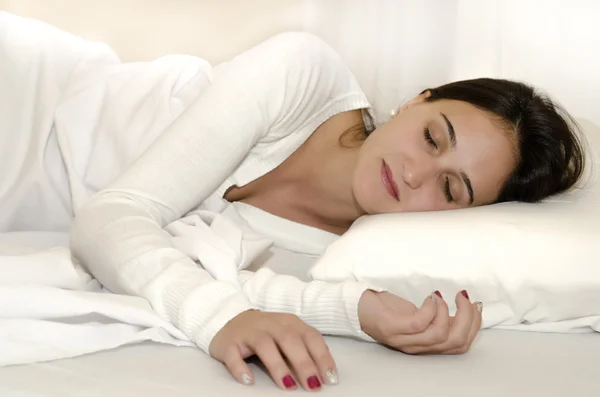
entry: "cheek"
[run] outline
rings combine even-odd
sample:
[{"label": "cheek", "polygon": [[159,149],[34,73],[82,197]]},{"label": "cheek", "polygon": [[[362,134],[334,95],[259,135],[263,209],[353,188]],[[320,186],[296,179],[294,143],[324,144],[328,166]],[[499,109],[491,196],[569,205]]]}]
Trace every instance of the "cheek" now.
[{"label": "cheek", "polygon": [[410,192],[409,197],[405,200],[406,210],[410,212],[425,211],[436,211],[450,208],[450,204],[440,197],[440,193],[436,190],[437,186],[429,185],[431,186],[425,186],[419,189]]}]

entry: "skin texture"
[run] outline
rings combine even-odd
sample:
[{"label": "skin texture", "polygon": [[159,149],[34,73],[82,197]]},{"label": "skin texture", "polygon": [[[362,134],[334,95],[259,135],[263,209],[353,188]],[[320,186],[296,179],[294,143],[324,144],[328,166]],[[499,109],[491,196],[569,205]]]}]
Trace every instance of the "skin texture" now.
[{"label": "skin texture", "polygon": [[[444,100],[427,103],[425,94],[417,97],[403,106],[395,117],[375,130],[365,141],[349,148],[340,145],[340,137],[344,131],[363,121],[360,111],[347,112],[334,116],[320,126],[310,138],[286,161],[271,172],[243,187],[232,186],[224,197],[230,201],[242,201],[281,217],[341,235],[345,232],[358,217],[367,214],[446,210],[493,203],[517,163],[514,133],[495,118],[465,102]],[[400,197],[398,201],[387,193],[381,175],[383,160],[388,165]],[[442,112],[452,124],[455,133],[456,147],[452,145]],[[468,176],[475,200],[470,204],[469,195],[461,174]],[[453,201],[448,202],[445,192],[446,177]],[[437,146],[433,146],[425,139],[425,127]]]},{"label": "skin texture", "polygon": [[[360,208],[368,214],[403,212],[436,211],[483,205],[494,202],[517,162],[510,134],[487,114],[465,102],[442,100],[429,103],[423,100],[425,96],[421,96],[390,121],[373,132],[360,149],[352,181],[353,193]],[[389,195],[378,176],[384,160],[388,164],[393,181],[398,186],[399,201]],[[463,173],[469,179],[472,188],[474,201],[470,202],[467,186],[462,177]],[[446,119],[450,122],[455,134],[455,146],[452,141]],[[446,198],[446,182],[451,196]]]},{"label": "skin texture", "polygon": [[[339,144],[344,131],[362,121],[360,110],[347,112],[334,116],[321,125],[299,149],[275,170],[245,186],[232,186],[224,196],[228,201],[242,201],[284,218],[338,234],[344,233],[359,216],[367,214],[447,210],[493,203],[518,161],[514,133],[493,116],[464,102],[444,100],[428,102],[426,93],[405,104],[394,118],[378,128],[364,141],[349,148]],[[236,316],[218,332],[210,346],[211,355],[226,364],[234,378],[245,384],[253,383],[253,375],[243,359],[257,355],[265,365],[276,385],[283,389],[300,387],[310,391],[321,390],[321,384],[337,384],[337,375],[335,362],[320,333],[294,316],[287,314],[250,311]],[[461,354],[469,350],[481,326],[481,302],[471,302],[466,291],[459,291],[454,298],[457,308],[456,315],[451,317],[444,297],[433,292],[420,307],[395,295],[367,290],[359,300],[358,315],[362,330],[378,342],[408,354]],[[393,180],[394,191],[387,190],[388,176]],[[442,113],[452,125],[455,139],[450,136],[448,124]],[[465,181],[467,177],[473,194],[472,202]],[[384,161],[389,168],[387,176],[381,172]]]}]

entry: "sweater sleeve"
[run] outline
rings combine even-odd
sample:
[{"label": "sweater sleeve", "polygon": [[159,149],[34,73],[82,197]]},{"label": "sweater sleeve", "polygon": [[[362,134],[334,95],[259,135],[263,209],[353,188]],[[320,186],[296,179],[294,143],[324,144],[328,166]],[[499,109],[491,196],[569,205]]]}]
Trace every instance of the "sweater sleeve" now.
[{"label": "sweater sleeve", "polygon": [[184,254],[172,246],[164,226],[177,219],[202,202],[230,175],[254,146],[272,130],[282,131],[297,126],[309,115],[317,112],[338,95],[347,95],[355,86],[349,83],[348,72],[340,73],[342,63],[334,52],[318,38],[304,33],[285,33],[273,38],[216,68],[211,84],[195,101],[135,163],[110,186],[93,197],[79,210],[71,230],[70,243],[74,259],[91,272],[106,288],[116,293],[135,295],[146,298],[157,313],[180,329],[188,338],[206,352],[213,337],[227,322],[241,312],[255,307],[238,285],[216,280]]},{"label": "sweater sleeve", "polygon": [[242,271],[239,276],[243,289],[251,303],[262,311],[288,313],[296,315],[309,325],[319,330],[322,334],[355,337],[367,341],[375,341],[362,331],[358,316],[358,301],[366,289],[374,289],[363,283],[355,281],[345,281],[337,283],[330,283],[316,280],[308,282],[304,282],[293,276],[275,274],[271,269],[263,268],[256,272]]}]

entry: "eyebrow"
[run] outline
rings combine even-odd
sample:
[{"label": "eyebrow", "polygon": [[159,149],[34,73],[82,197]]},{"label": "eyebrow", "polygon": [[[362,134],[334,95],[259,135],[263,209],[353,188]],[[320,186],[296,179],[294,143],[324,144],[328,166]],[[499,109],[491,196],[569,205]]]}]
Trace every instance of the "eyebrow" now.
[{"label": "eyebrow", "polygon": [[443,118],[445,121],[448,131],[448,132],[452,145],[453,148],[456,147],[456,136],[453,125],[452,124],[444,113],[440,113]]},{"label": "eyebrow", "polygon": [[[449,137],[453,148],[455,148],[457,144],[456,134],[454,128],[452,124],[444,113],[440,113],[444,120],[446,124],[448,132]],[[463,181],[467,189],[469,196],[469,206],[473,205],[474,199],[474,194],[471,182],[469,178],[465,172],[461,170],[460,174]]]}]

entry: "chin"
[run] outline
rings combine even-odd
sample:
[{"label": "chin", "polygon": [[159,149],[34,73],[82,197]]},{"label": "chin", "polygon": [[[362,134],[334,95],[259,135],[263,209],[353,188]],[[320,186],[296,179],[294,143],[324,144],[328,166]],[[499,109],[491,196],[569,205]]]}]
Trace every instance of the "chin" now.
[{"label": "chin", "polygon": [[365,185],[360,189],[356,189],[354,194],[356,203],[362,212],[369,215],[374,215],[389,212],[384,209],[388,206],[382,203],[382,196],[377,195],[378,191],[377,189],[371,186]]}]

